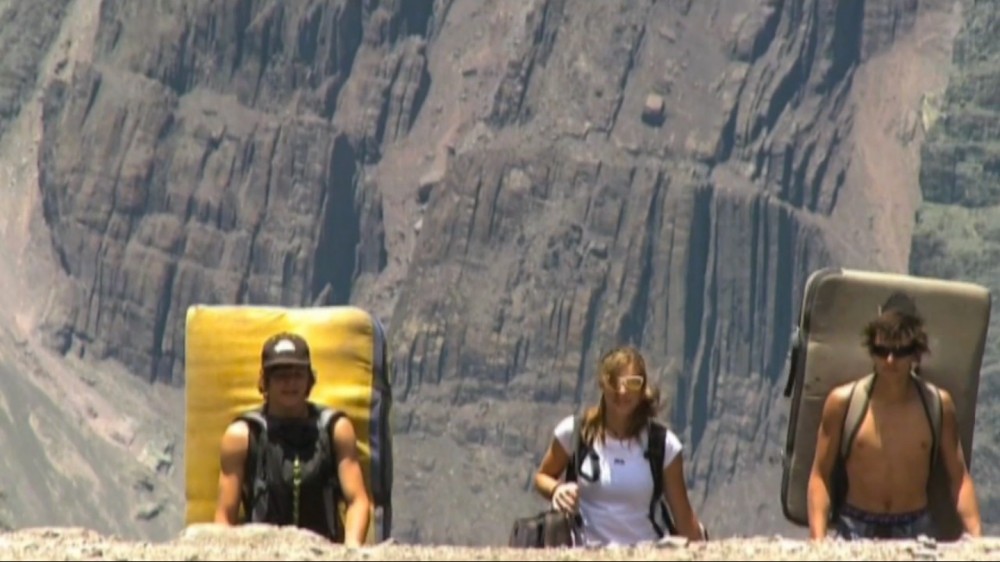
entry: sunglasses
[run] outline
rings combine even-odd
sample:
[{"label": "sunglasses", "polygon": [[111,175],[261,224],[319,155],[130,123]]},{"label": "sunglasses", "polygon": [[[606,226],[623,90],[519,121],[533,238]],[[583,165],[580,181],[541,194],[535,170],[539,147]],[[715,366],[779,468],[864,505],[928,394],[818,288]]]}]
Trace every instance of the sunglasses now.
[{"label": "sunglasses", "polygon": [[613,388],[619,388],[623,387],[627,390],[633,392],[641,390],[645,381],[643,376],[633,375],[631,376],[623,377],[618,379],[617,384],[609,377],[604,377],[607,384]]},{"label": "sunglasses", "polygon": [[888,357],[891,353],[894,358],[901,358],[910,356],[916,353],[919,349],[919,345],[915,344],[910,344],[910,345],[898,347],[891,347],[880,345],[874,345],[870,346],[870,350],[873,355],[883,358]]}]

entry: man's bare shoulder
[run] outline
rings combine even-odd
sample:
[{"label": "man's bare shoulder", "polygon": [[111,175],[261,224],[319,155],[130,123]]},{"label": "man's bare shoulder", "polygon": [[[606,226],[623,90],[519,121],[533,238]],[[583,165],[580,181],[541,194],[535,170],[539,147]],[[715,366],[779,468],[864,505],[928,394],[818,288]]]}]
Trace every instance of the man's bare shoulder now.
[{"label": "man's bare shoulder", "polygon": [[938,391],[942,404],[944,411],[949,412],[953,412],[955,409],[955,405],[953,397],[949,391],[939,386],[935,385],[931,387]]},{"label": "man's bare shoulder", "polygon": [[339,450],[345,447],[352,448],[356,446],[357,437],[353,422],[346,414],[338,417],[330,427],[330,433],[334,444]]},{"label": "man's bare shoulder", "polygon": [[222,437],[222,454],[245,454],[249,444],[249,426],[244,420],[236,420],[228,425]]},{"label": "man's bare shoulder", "polygon": [[946,389],[928,381],[924,382],[932,389],[936,389],[940,396],[943,401],[949,402],[953,402],[953,398],[951,393]]},{"label": "man's bare shoulder", "polygon": [[836,419],[842,419],[846,413],[855,384],[858,380],[852,380],[836,386],[830,390],[826,397],[823,407],[823,417],[830,422]]},{"label": "man's bare shoulder", "polygon": [[243,420],[235,420],[228,425],[225,431],[226,436],[239,438],[240,437],[245,438],[249,436],[249,426],[247,422]]},{"label": "man's bare shoulder", "polygon": [[848,382],[838,385],[829,391],[826,401],[827,405],[832,406],[846,406],[850,398],[853,389],[857,381],[853,380]]}]

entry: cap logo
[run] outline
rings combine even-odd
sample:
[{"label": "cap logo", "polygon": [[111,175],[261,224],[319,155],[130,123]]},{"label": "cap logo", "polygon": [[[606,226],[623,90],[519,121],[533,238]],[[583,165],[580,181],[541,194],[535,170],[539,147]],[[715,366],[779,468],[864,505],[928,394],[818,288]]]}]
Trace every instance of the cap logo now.
[{"label": "cap logo", "polygon": [[289,352],[294,353],[296,349],[295,343],[288,339],[283,339],[275,344],[274,348],[274,352],[277,353]]}]

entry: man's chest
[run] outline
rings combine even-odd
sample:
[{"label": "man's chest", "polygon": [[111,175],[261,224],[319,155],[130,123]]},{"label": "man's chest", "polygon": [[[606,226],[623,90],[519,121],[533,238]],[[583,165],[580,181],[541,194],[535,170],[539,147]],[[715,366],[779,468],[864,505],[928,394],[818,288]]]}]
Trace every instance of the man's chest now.
[{"label": "man's chest", "polygon": [[888,406],[873,403],[865,414],[859,427],[852,448],[852,454],[888,456],[890,461],[896,462],[926,461],[931,448],[933,437],[928,417],[922,405],[918,400],[907,404]]}]

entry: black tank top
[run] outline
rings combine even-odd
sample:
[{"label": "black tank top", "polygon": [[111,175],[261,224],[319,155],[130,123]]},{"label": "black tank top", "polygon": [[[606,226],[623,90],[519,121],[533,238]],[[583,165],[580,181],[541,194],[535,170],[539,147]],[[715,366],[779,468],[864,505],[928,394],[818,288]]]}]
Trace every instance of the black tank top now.
[{"label": "black tank top", "polygon": [[[343,542],[343,534],[336,502],[341,499],[329,430],[336,418],[326,428],[325,436],[318,426],[319,410],[311,404],[308,419],[281,419],[267,416],[266,440],[257,424],[251,424],[250,441],[247,459],[244,495],[244,508],[249,521],[279,525],[292,525],[310,530],[338,543]],[[256,482],[257,487],[266,484],[266,509],[253,509],[253,490],[257,466],[264,470],[264,479]],[[260,459],[256,458],[259,453],[265,455]]]}]

